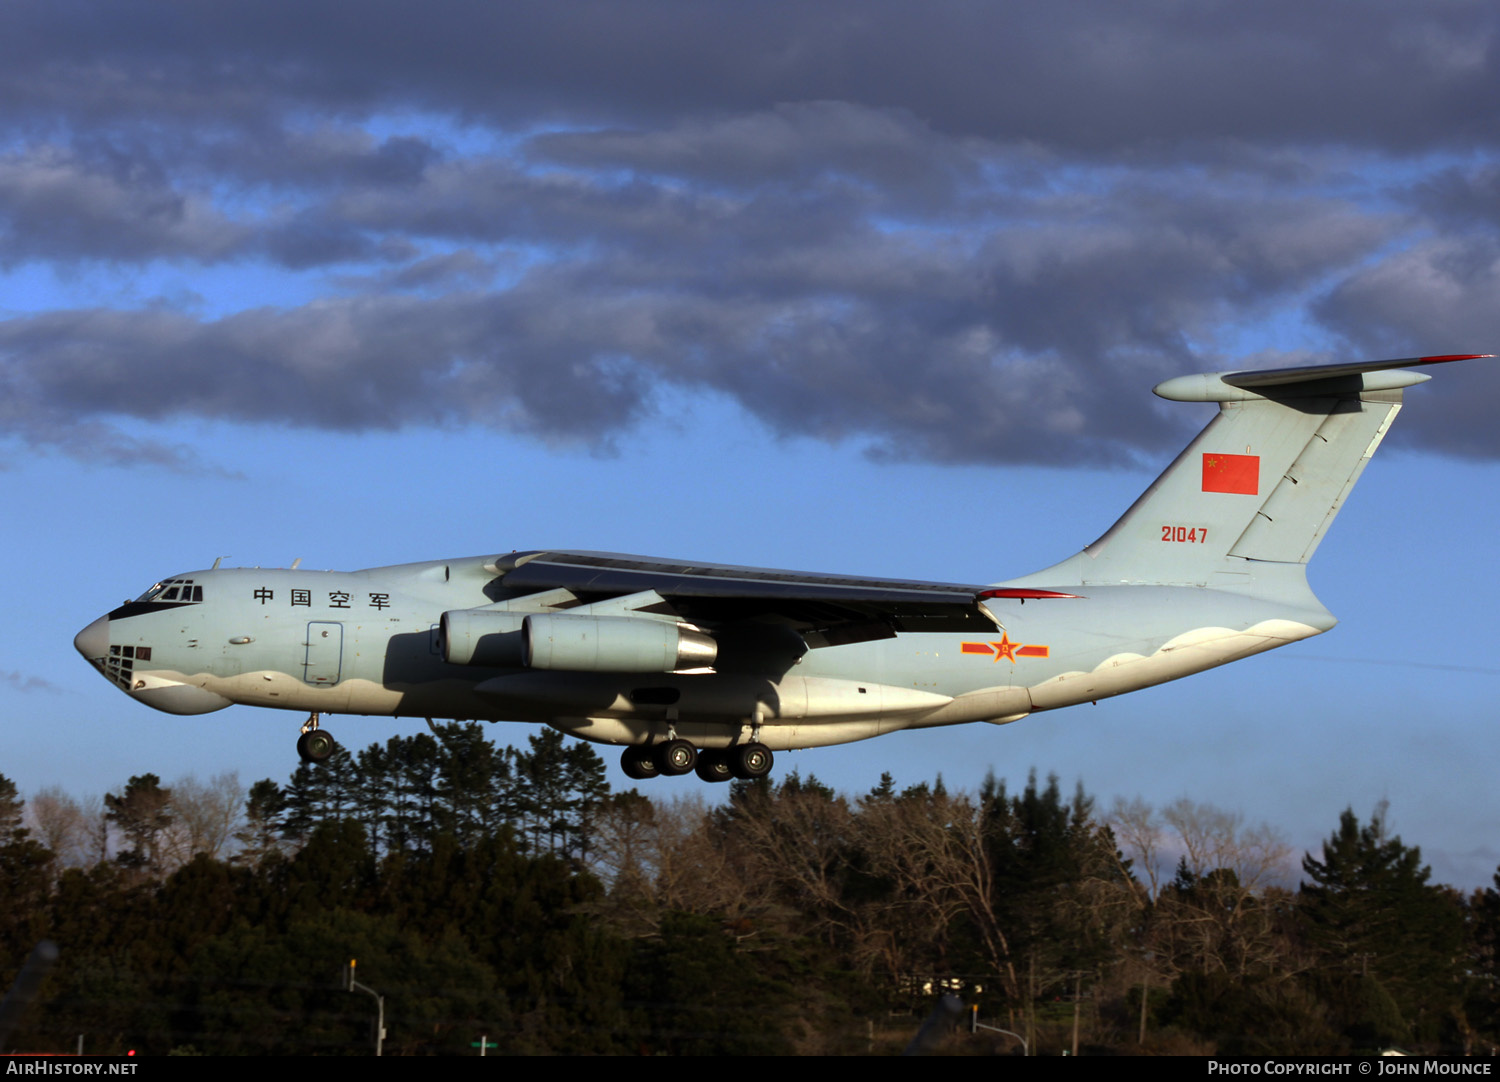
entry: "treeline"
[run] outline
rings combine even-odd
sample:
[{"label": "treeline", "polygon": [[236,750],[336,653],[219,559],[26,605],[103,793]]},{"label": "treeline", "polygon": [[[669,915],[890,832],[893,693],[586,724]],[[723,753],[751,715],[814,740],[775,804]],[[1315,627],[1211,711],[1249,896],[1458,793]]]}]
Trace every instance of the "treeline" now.
[{"label": "treeline", "polygon": [[[1365,824],[1347,811],[1319,854],[1304,857],[1300,889],[1283,887],[1290,853],[1271,833],[1186,801],[1161,810],[1123,802],[1104,815],[1086,794],[1032,778],[1017,792],[992,779],[976,794],[947,792],[941,781],[898,790],[890,780],[853,799],[799,775],[731,785],[725,805],[611,792],[594,749],[545,730],[522,749],[492,745],[478,725],[453,724],[299,768],[286,783],[176,782],[140,775],[90,808],[53,789],[24,802],[0,778],[0,939],[8,983],[38,940],[53,939],[62,952],[10,1048],[100,1053],[367,1054],[372,1048],[373,999],[340,983],[352,958],[360,981],[385,996],[387,1054],[475,1054],[482,1038],[498,1053],[732,1054],[897,1052],[938,993],[952,991],[978,1006],[981,1021],[1028,1036],[1035,1054],[1068,1048],[1076,1016],[1083,1052],[1337,1053],[1396,1044],[1415,1050],[1490,1054],[1500,1037],[1500,888],[1463,894],[1431,883],[1418,849],[1386,833],[1382,809]],[[1009,1037],[962,1037],[954,1051],[1014,1051]]]}]

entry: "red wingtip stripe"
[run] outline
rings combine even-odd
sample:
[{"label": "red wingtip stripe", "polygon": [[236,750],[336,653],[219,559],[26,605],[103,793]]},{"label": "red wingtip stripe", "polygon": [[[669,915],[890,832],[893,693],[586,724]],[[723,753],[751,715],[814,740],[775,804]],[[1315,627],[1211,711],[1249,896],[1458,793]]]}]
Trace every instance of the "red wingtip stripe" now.
[{"label": "red wingtip stripe", "polygon": [[1003,599],[1049,599],[1066,598],[1081,599],[1082,595],[1046,590],[1023,588],[996,588],[982,591],[975,596],[979,600],[994,598]]},{"label": "red wingtip stripe", "polygon": [[1417,359],[1422,363],[1441,363],[1474,359],[1493,358],[1494,354],[1467,354],[1465,355],[1442,355],[1424,356]]}]

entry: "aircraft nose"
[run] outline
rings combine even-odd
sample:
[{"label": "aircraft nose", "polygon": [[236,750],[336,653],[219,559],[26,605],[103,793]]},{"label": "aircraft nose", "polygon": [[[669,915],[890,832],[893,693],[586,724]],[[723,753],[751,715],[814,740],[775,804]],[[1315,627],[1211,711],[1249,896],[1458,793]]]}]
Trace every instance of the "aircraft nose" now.
[{"label": "aircraft nose", "polygon": [[85,659],[90,660],[107,656],[109,652],[109,616],[101,616],[78,633],[74,640],[74,646]]}]

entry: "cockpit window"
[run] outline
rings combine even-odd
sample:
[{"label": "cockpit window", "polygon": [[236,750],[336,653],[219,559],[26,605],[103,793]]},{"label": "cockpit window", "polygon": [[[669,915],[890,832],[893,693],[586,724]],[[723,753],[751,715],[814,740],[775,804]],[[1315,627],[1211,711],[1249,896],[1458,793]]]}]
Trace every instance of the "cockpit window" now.
[{"label": "cockpit window", "polygon": [[185,603],[198,603],[203,601],[203,588],[189,579],[171,579],[156,583],[136,600],[138,603],[155,601]]}]

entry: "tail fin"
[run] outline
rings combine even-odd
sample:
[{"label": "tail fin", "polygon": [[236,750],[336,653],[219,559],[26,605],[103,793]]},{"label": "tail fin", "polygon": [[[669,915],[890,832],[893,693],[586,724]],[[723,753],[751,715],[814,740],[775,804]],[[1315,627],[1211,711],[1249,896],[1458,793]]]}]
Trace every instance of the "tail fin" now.
[{"label": "tail fin", "polygon": [[1286,581],[1285,567],[1307,564],[1402,404],[1402,389],[1430,379],[1428,375],[1399,369],[1491,355],[1453,355],[1367,363],[1183,376],[1158,384],[1154,393],[1173,401],[1220,402],[1220,413],[1101,538],[1071,559],[1011,584],[1081,585],[1130,583],[1207,586],[1256,591],[1257,585]]}]

